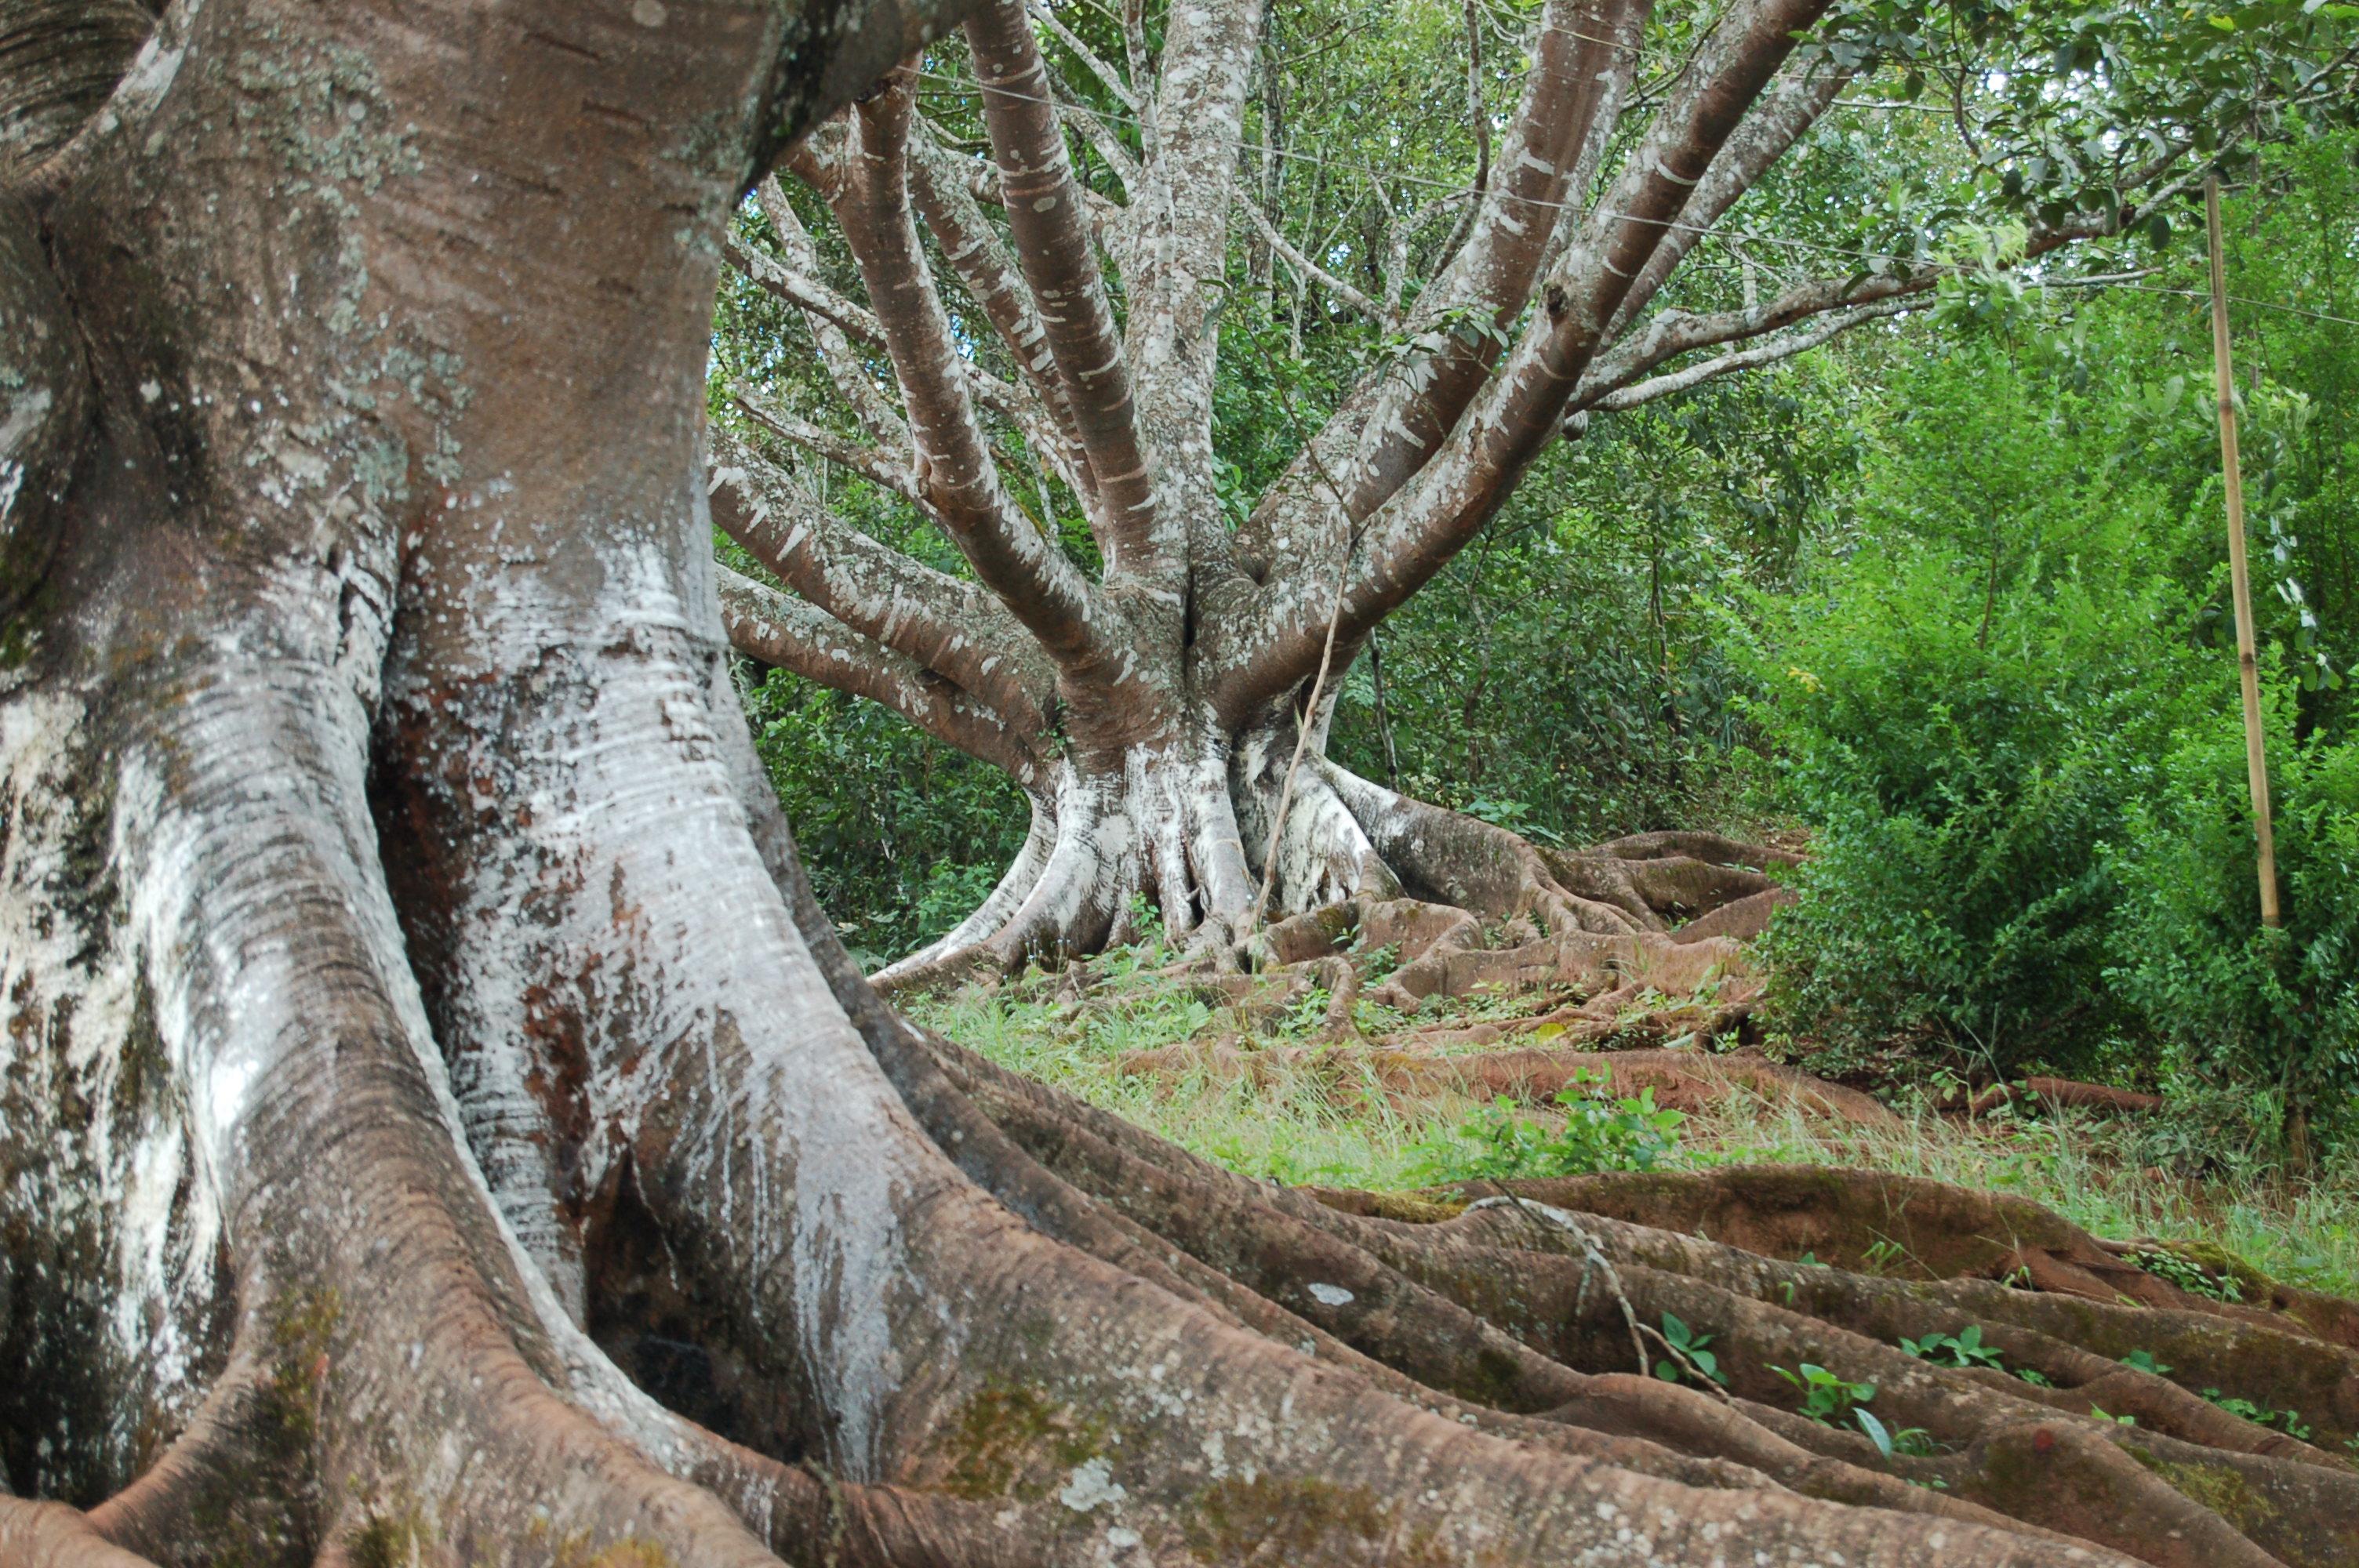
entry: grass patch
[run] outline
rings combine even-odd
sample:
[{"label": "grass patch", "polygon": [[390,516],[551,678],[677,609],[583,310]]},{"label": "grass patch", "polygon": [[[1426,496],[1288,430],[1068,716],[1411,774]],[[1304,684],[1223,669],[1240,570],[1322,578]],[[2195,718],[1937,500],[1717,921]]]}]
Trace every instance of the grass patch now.
[{"label": "grass patch", "polygon": [[[1488,1108],[1458,1094],[1396,1103],[1370,1083],[1338,1082],[1332,1071],[1268,1055],[1252,1075],[1165,1065],[1153,1071],[1127,1071],[1125,1063],[1143,1053],[1213,1041],[1249,1054],[1312,1042],[1328,1000],[1321,991],[1280,1007],[1275,984],[1239,1006],[1213,1000],[1197,981],[1157,973],[1171,955],[1153,947],[1117,952],[1092,964],[1090,986],[1076,999],[1053,977],[917,1001],[912,1015],[1002,1065],[1071,1092],[1224,1166],[1252,1177],[1396,1192],[1418,1185],[1430,1170],[1430,1147]],[[2102,1238],[2147,1237],[2223,1250],[2278,1281],[2359,1297],[2359,1161],[2345,1153],[2299,1187],[2260,1171],[2194,1180],[2149,1163],[2149,1130],[2140,1122],[2057,1110],[1964,1122],[1904,1105],[1905,1126],[1864,1130],[1740,1092],[1680,1127],[1677,1160],[1686,1163],[1800,1163],[1869,1168],[2014,1194],[2044,1205]],[[1429,1007],[1414,1022],[1504,1021],[1546,1010],[1555,999],[1537,994],[1523,998],[1480,996]],[[1364,1003],[1358,1022],[1373,1042],[1397,1036],[1412,1021]],[[1550,1107],[1517,1110],[1546,1129],[1560,1129],[1563,1119]]]},{"label": "grass patch", "polygon": [[1444,1097],[1396,1112],[1373,1087],[1364,1097],[1307,1067],[1274,1065],[1259,1080],[1195,1068],[1140,1074],[1123,1070],[1125,1058],[1206,1038],[1244,1037],[1266,1044],[1303,1044],[1317,1026],[1319,1013],[1307,1008],[1308,1022],[1288,1019],[1275,1031],[1241,1035],[1238,1009],[1209,1005],[1188,988],[1139,974],[1116,974],[1078,1003],[971,989],[912,1005],[911,1016],[999,1064],[1065,1090],[1240,1173],[1297,1184],[1315,1184],[1396,1190],[1412,1185],[1419,1142],[1467,1117],[1476,1103],[1465,1097]]}]

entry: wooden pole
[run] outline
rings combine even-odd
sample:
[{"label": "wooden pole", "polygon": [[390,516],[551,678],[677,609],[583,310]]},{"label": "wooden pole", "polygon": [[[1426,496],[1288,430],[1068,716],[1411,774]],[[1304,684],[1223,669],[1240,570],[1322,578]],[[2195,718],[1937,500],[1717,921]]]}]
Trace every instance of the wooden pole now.
[{"label": "wooden pole", "polygon": [[2281,925],[2275,867],[2270,803],[2259,697],[2228,326],[2218,178],[2215,173],[2207,176],[2205,187],[2215,380],[2225,482],[2231,568],[2249,786],[2257,833],[2260,908],[2264,926],[2274,930]]}]

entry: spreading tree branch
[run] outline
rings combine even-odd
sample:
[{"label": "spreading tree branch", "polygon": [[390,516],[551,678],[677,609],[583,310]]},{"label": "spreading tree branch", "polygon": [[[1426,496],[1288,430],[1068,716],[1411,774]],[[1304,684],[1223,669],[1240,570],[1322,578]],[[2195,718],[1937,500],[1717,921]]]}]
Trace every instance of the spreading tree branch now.
[{"label": "spreading tree branch", "polygon": [[1916,295],[1897,294],[1880,300],[1824,315],[1806,328],[1681,367],[1672,372],[1590,393],[1586,388],[1574,398],[1567,425],[1588,412],[1621,412],[1723,376],[1779,362],[1821,346],[1853,328],[1915,308],[1921,302]]},{"label": "spreading tree branch", "polygon": [[1420,303],[1418,321],[1436,341],[1399,366],[1365,427],[1347,481],[1346,514],[1353,522],[1370,515],[1432,456],[1484,382],[1499,352],[1498,336],[1525,308],[1563,207],[1580,195],[1569,182],[1588,145],[1597,112],[1614,74],[1630,70],[1636,34],[1649,8],[1648,0],[1552,0],[1534,27],[1532,62],[1511,134],[1468,241]]},{"label": "spreading tree branch", "polygon": [[1735,136],[1721,150],[1685,206],[1679,223],[1664,230],[1651,254],[1608,323],[1603,340],[1612,342],[1657,295],[1674,270],[1738,200],[1830,107],[1852,74],[1814,57],[1782,73]]},{"label": "spreading tree branch", "polygon": [[793,413],[779,408],[741,385],[732,388],[733,399],[739,410],[757,425],[791,444],[849,470],[932,514],[908,465],[907,453],[897,457],[842,437]]},{"label": "spreading tree branch", "polygon": [[[1673,87],[1614,184],[1549,276],[1541,305],[1500,373],[1484,384],[1452,433],[1359,528],[1343,593],[1342,636],[1353,643],[1449,560],[1504,502],[1533,457],[1557,435],[1561,416],[1600,343],[1604,327],[1710,168],[1795,48],[1797,36],[1822,15],[1827,0],[1757,0],[1725,20]],[[1300,570],[1277,578],[1264,591],[1258,615],[1223,665],[1219,700],[1223,712],[1249,711],[1308,677],[1322,642],[1314,579]],[[1372,423],[1366,438],[1379,443],[1406,439]],[[1354,493],[1364,500],[1374,489],[1360,481]]]},{"label": "spreading tree branch", "polygon": [[957,685],[895,650],[854,632],[816,608],[722,567],[715,569],[724,627],[734,650],[764,665],[786,669],[825,687],[875,701],[906,718],[933,738],[1000,768],[1027,786],[1036,779],[1041,762],[1002,717]]},{"label": "spreading tree branch", "polygon": [[993,705],[1016,731],[1028,739],[1044,732],[1055,692],[1056,673],[1004,605],[984,589],[916,561],[839,518],[793,479],[724,430],[712,432],[710,487],[714,523],[797,593],[830,617],[956,683]]},{"label": "spreading tree branch", "polygon": [[906,454],[910,449],[910,436],[899,415],[878,391],[863,357],[852,345],[853,337],[873,349],[884,345],[884,328],[873,313],[839,295],[820,281],[817,248],[774,177],[765,179],[757,189],[758,201],[777,237],[787,263],[783,266],[730,236],[726,256],[757,286],[802,310],[832,383],[871,438],[890,451]]},{"label": "spreading tree branch", "polygon": [[1313,262],[1282,234],[1255,201],[1247,200],[1239,203],[1269,249],[1304,276],[1320,285],[1370,322],[1387,330],[1396,330],[1399,324],[1396,315],[1353,285]]},{"label": "spreading tree branch", "polygon": [[[908,452],[910,439],[899,416],[875,385],[860,347],[881,351],[886,347],[884,326],[873,311],[839,293],[821,280],[815,246],[774,179],[765,181],[756,195],[778,235],[787,261],[767,256],[732,234],[724,238],[724,257],[751,282],[804,314],[833,384],[875,442],[891,451]],[[1049,416],[1020,389],[970,363],[966,372],[974,398],[1009,422],[1035,451],[1047,454],[1071,486],[1076,479],[1070,462],[1060,457],[1060,442]],[[799,175],[824,196],[836,181],[822,165],[841,167],[842,149],[823,150],[830,139],[816,134],[793,159]]]},{"label": "spreading tree branch", "polygon": [[1052,6],[1043,4],[1034,6],[1033,14],[1077,59],[1081,61],[1134,117],[1141,112],[1142,100],[1133,92],[1128,81],[1117,70],[1106,62],[1060,18]]},{"label": "spreading tree branch", "polygon": [[1098,492],[1093,519],[1110,575],[1127,572],[1166,577],[1181,567],[1159,526],[1154,473],[1138,429],[1124,351],[1091,243],[1087,216],[1071,165],[1049,79],[1021,0],[987,0],[966,28],[1016,252],[1041,320]]},{"label": "spreading tree branch", "polygon": [[[1690,351],[1758,338],[1822,315],[1930,293],[1955,267],[1937,266],[1863,274],[1846,279],[1817,278],[1797,283],[1749,308],[1698,313],[1669,308],[1656,313],[1589,366],[1571,404],[1577,407],[1616,388],[1627,387],[1654,369]],[[2182,153],[2176,151],[2141,169],[2137,183],[2153,186],[2142,200],[2118,208],[2073,214],[2059,224],[2036,226],[2029,232],[2022,256],[2012,265],[2019,269],[2073,243],[2116,234],[2163,207],[2192,186],[2197,177],[2188,174],[2154,185]]]},{"label": "spreading tree branch", "polygon": [[1222,598],[1239,579],[1223,524],[1212,427],[1220,313],[1230,300],[1228,239],[1247,87],[1260,39],[1262,0],[1234,0],[1231,4],[1175,5],[1166,18],[1152,116],[1157,135],[1139,195],[1131,206],[1125,279],[1128,308],[1127,355],[1137,374],[1137,426],[1150,447],[1166,459],[1158,530],[1165,551],[1185,551],[1196,568],[1187,582],[1201,600]]},{"label": "spreading tree branch", "polygon": [[912,472],[919,492],[985,584],[1007,604],[1062,668],[1075,669],[1097,661],[1103,652],[1093,591],[1060,546],[1009,498],[968,392],[972,367],[959,346],[921,249],[906,176],[911,103],[906,76],[857,106],[839,165],[821,169],[834,213],[855,256],[871,299],[890,302],[878,318],[901,391],[914,452]]},{"label": "spreading tree branch", "polygon": [[1017,264],[1008,255],[965,179],[962,167],[971,163],[945,152],[921,124],[912,135],[909,150],[909,185],[918,208],[951,264],[1022,370],[1054,433],[1054,440],[1033,444],[1086,504],[1094,495],[1086,458],[1043,325]]}]

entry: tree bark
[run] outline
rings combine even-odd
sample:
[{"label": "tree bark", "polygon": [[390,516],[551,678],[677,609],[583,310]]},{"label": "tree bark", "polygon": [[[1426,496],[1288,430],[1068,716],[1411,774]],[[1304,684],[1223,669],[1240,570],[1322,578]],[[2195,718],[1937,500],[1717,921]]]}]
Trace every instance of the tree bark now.
[{"label": "tree bark", "polygon": [[[1256,0],[1185,10],[1152,55],[1137,31],[1126,79],[1053,17],[1043,24],[1138,116],[1141,156],[1117,148],[1126,203],[1093,192],[1074,174],[1057,84],[1018,0],[1004,0],[966,25],[989,158],[960,158],[915,123],[906,81],[839,115],[795,163],[832,211],[871,305],[836,296],[783,195],[765,195],[782,254],[734,247],[732,262],[805,317],[872,448],[841,433],[841,416],[740,399],[761,440],[715,434],[716,513],[724,529],[850,639],[732,584],[732,636],[740,652],[891,705],[929,733],[1008,771],[1030,800],[1027,849],[973,918],[879,977],[903,986],[1090,952],[1134,929],[1135,906],[1221,962],[1247,954],[1258,907],[1286,914],[1402,893],[1456,902],[1492,925],[1528,916],[1542,931],[1656,929],[1680,914],[1629,895],[1598,900],[1500,831],[1345,777],[1322,756],[1332,702],[1310,713],[1315,675],[1332,649],[1338,669],[1503,506],[1542,447],[1587,419],[1799,352],[1917,302],[1937,270],[1806,281],[1736,312],[1658,307],[1685,259],[1830,108],[1854,72],[1806,41],[1826,8],[1813,0],[1749,0],[1708,33],[1657,94],[1635,93],[1651,7],[1642,0],[1550,0],[1531,31],[1531,66],[1495,163],[1399,325],[1411,345],[1351,390],[1237,530],[1225,525],[1212,405],[1233,210],[1302,281],[1392,326],[1410,267],[1402,216],[1386,206],[1370,293],[1340,282],[1236,185],[1248,84],[1266,31]],[[793,484],[770,441],[805,449],[909,498],[940,527],[1002,611],[988,627],[923,568],[894,556]],[[1093,581],[1008,500],[997,476],[1013,443],[1063,482],[1103,562]],[[2028,256],[2121,229],[2176,189],[2176,153],[2138,171],[2138,201],[2035,231]],[[902,410],[880,407],[844,334],[886,351]],[[1307,732],[1315,768],[1301,809],[1278,810],[1283,767]],[[978,331],[1016,366],[1002,382],[965,346]],[[928,257],[927,231],[968,300],[957,304]],[[1629,890],[1593,855],[1584,874]]]},{"label": "tree bark", "polygon": [[[33,1563],[984,1564],[1223,1562],[1716,1563],[1732,1557],[1965,1565],[2331,1560],[2355,1523],[2352,1475],[2314,1452],[2154,1437],[2159,1474],[2125,1456],[2122,1428],[1927,1368],[1908,1387],[1947,1457],[1891,1464],[1782,1410],[1639,1378],[1563,1227],[1518,1233],[1494,1206],[1419,1229],[1240,1181],[910,1029],[867,989],[812,904],[729,687],[701,457],[707,338],[728,212],[804,124],[861,92],[946,14],[883,5],[796,13],[756,1],[209,1],[170,8],[102,111],[11,188],[38,227],[5,231],[11,611],[0,677],[1,1320],[12,1377],[0,1386],[0,1561]],[[1867,1353],[1849,1324],[1929,1321],[1952,1295],[1853,1292],[1773,1311],[1742,1286],[1781,1272],[1637,1225],[1610,1232],[1618,1293],[1685,1303],[1777,1355]],[[1056,782],[1039,876],[1110,838],[1067,831],[1177,779],[1227,806],[1200,749],[1171,774],[1081,748]],[[2269,1374],[2352,1382],[2332,1320],[2213,1323]],[[1418,838],[1417,812],[1328,769],[1336,800]],[[1438,875],[1513,877],[1516,849],[1486,840],[1489,861],[1424,849]],[[2070,1503],[2015,1482],[2030,1454],[2074,1466]],[[2250,1495],[2272,1505],[2229,1520],[2188,1499]],[[2346,1436],[2357,1413],[2326,1400],[2321,1430]],[[1220,814],[1168,786],[1174,813]]]}]

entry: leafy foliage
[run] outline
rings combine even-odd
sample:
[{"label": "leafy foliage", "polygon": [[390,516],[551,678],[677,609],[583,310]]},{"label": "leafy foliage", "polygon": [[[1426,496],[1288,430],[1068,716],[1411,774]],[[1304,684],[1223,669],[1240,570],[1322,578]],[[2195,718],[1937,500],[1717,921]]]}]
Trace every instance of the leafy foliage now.
[{"label": "leafy foliage", "polygon": [[887,709],[805,683],[783,672],[768,672],[743,694],[758,752],[789,816],[816,897],[836,920],[846,943],[863,961],[881,964],[949,930],[987,894],[1023,841],[1029,811],[1019,791],[995,769],[937,744]]},{"label": "leafy foliage", "polygon": [[[1777,801],[1815,829],[1801,904],[1772,930],[1776,1022],[1837,1067],[1892,1041],[1928,1040],[2009,1076],[2034,1064],[2093,1073],[2136,1064],[2209,1130],[2192,1135],[2205,1148],[2272,1146],[2286,1106],[2307,1107],[2331,1138],[2351,1106],[2354,1028],[2340,868],[2349,855],[2350,673],[2359,644],[2350,494],[2359,423],[2312,388],[2348,389],[2351,327],[2285,311],[2240,310],[2238,388],[2288,928],[2278,939],[2259,935],[2220,524],[2223,509],[2202,301],[2158,290],[2071,302],[2033,291],[2014,317],[1941,316],[1941,354],[1898,366],[1885,405],[1899,415],[1871,449],[1850,522],[1810,538],[1798,596],[1758,595],[1743,656]],[[2349,247],[2359,228],[2359,138],[2345,133],[2295,135],[2249,166],[2252,195],[2229,203],[2231,289],[2343,316],[2359,312]]]},{"label": "leafy foliage", "polygon": [[1774,925],[1767,942],[1784,1023],[1843,1042],[1931,1030],[1975,1044],[2008,1071],[2035,1053],[2065,1054],[2067,1028],[2099,1037],[2120,1020],[2104,978],[2120,889],[2101,848],[2120,836],[2131,804],[2152,786],[2153,759],[2185,705],[2190,657],[2170,632],[2180,611],[2167,585],[2130,586],[2066,567],[2036,590],[1990,598],[1963,587],[1956,555],[1927,545],[1900,557],[1864,557],[1851,565],[1835,594],[1788,610],[1785,637],[1761,667],[1769,696],[1753,708],[1776,752],[1779,781],[1815,826],[1814,854],[1799,875],[1802,905]]},{"label": "leafy foliage", "polygon": [[1900,1338],[1898,1346],[1908,1355],[1941,1365],[1963,1368],[1980,1367],[2004,1370],[2004,1357],[1996,1348],[1983,1343],[1981,1326],[1972,1324],[1955,1336],[1935,1332],[1918,1339]]},{"label": "leafy foliage", "polygon": [[2202,1397],[2224,1411],[2258,1425],[2275,1428],[2299,1441],[2308,1441],[2312,1434],[2312,1427],[2300,1420],[2299,1410],[2279,1409],[2242,1397],[2225,1396],[2217,1387],[2202,1390]]},{"label": "leafy foliage", "polygon": [[2348,1117],[2359,1087],[2359,902],[2350,895],[2359,861],[2359,741],[2332,741],[2318,734],[2298,742],[2287,732],[2289,703],[2279,702],[2270,756],[2277,871],[2286,923],[2280,931],[2262,927],[2242,728],[2227,718],[2191,728],[2168,755],[2158,798],[2138,804],[2116,857],[2128,896],[2113,979],[2144,1009],[2171,1049],[2169,1072],[2190,1086],[2222,1086],[2205,1103],[2234,1130],[2270,1137],[2284,1112]]},{"label": "leafy foliage", "polygon": [[1720,1368],[1716,1355],[1707,1348],[1715,1336],[1698,1332],[1679,1316],[1667,1311],[1661,1314],[1661,1337],[1669,1354],[1667,1358],[1657,1361],[1652,1371],[1658,1379],[1676,1383],[1685,1380],[1724,1387],[1729,1379]]},{"label": "leafy foliage", "polygon": [[1515,1114],[1515,1102],[1504,1097],[1470,1113],[1456,1128],[1426,1140],[1418,1147],[1414,1175],[1423,1184],[1553,1177],[1604,1171],[1646,1171],[1677,1160],[1682,1112],[1657,1108],[1651,1086],[1636,1097],[1613,1098],[1609,1075],[1576,1068],[1571,1084],[1554,1098],[1564,1116],[1563,1127],[1555,1130]]},{"label": "leafy foliage", "polygon": [[1799,1414],[1822,1425],[1854,1424],[1887,1459],[1900,1450],[1899,1437],[1923,1438],[1924,1433],[1913,1428],[1900,1434],[1892,1433],[1881,1420],[1864,1407],[1877,1393],[1875,1384],[1854,1382],[1820,1366],[1803,1362],[1798,1370],[1772,1365],[1768,1369],[1800,1390]]}]

